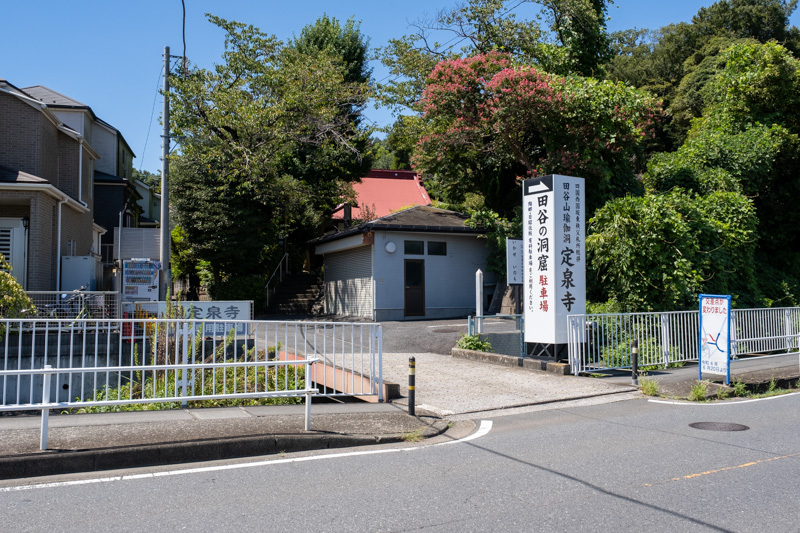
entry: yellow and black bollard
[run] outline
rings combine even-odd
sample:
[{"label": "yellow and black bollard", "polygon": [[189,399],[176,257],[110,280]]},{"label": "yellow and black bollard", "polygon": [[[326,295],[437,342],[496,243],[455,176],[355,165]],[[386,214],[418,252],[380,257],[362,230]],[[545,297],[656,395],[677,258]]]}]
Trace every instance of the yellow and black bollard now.
[{"label": "yellow and black bollard", "polygon": [[409,390],[408,395],[408,414],[415,417],[415,359],[413,356],[409,358],[409,375],[408,388]]},{"label": "yellow and black bollard", "polygon": [[638,387],[639,383],[638,379],[639,373],[638,369],[639,357],[639,352],[638,339],[633,339],[631,348],[632,358],[632,380],[631,384]]}]

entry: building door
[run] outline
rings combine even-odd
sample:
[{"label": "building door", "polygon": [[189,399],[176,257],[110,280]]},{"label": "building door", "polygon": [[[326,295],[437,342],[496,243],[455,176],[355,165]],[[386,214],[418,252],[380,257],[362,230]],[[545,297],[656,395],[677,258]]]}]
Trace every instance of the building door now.
[{"label": "building door", "polygon": [[405,259],[405,297],[404,316],[425,316],[425,277],[424,260],[417,260]]},{"label": "building door", "polygon": [[20,218],[0,218],[0,252],[12,268],[12,274],[23,288],[27,288],[27,259],[26,255],[27,249],[27,233]]}]

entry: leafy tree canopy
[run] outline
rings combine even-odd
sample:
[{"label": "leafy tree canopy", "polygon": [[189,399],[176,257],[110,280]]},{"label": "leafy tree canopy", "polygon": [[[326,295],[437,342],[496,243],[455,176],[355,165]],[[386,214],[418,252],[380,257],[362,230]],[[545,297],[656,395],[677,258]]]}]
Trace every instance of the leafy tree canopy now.
[{"label": "leafy tree canopy", "polygon": [[[192,68],[184,75],[173,76],[172,133],[181,139],[181,151],[175,159],[171,193],[178,220],[197,259],[209,262],[218,282],[224,275],[260,273],[269,257],[282,253],[282,245],[295,232],[318,224],[321,214],[334,208],[349,182],[363,174],[370,162],[362,157],[370,132],[358,126],[358,118],[368,95],[365,82],[346,80],[352,66],[335,53],[335,47],[289,46],[251,26],[209,15],[209,20],[226,31],[224,61],[211,70]],[[320,24],[325,31],[334,24],[325,18]],[[307,30],[306,36],[316,35],[316,30]]]},{"label": "leafy tree canopy", "polygon": [[[773,42],[764,44],[745,39],[717,53],[701,90],[705,107],[701,117],[694,119],[684,143],[677,151],[658,154],[651,159],[643,179],[649,191],[644,197],[629,197],[607,203],[591,222],[592,237],[587,238],[593,267],[604,284],[605,295],[620,301],[625,309],[662,309],[687,308],[699,292],[737,294],[739,305],[797,303],[800,218],[793,204],[800,193],[800,181],[796,172],[799,150],[797,113],[800,102],[798,63],[785,48]],[[664,287],[663,294],[658,294],[655,287]],[[756,278],[756,256],[760,275]]]},{"label": "leafy tree canopy", "polygon": [[551,75],[531,66],[515,66],[507,54],[493,52],[468,58],[443,61],[436,66],[421,99],[424,127],[413,161],[417,168],[435,176],[431,179],[447,201],[458,202],[467,192],[477,192],[485,197],[487,207],[507,216],[519,202],[518,178],[554,173],[579,175],[587,178],[587,201],[590,211],[609,199],[635,187],[633,167],[638,148],[650,133],[657,109],[657,103],[643,92],[620,85],[576,76],[564,78]]},{"label": "leafy tree canopy", "polygon": [[[509,54],[521,62],[527,62],[551,73],[565,75],[571,73],[598,76],[611,55],[605,24],[608,0],[470,0],[452,10],[443,10],[433,18],[420,20],[413,24],[414,32],[401,38],[390,40],[386,47],[378,50],[378,56],[389,69],[391,77],[387,82],[378,84],[377,98],[385,105],[395,106],[398,110],[413,109],[425,86],[427,77],[439,61],[466,57],[497,51]],[[532,17],[518,19],[517,14],[526,10]]]}]

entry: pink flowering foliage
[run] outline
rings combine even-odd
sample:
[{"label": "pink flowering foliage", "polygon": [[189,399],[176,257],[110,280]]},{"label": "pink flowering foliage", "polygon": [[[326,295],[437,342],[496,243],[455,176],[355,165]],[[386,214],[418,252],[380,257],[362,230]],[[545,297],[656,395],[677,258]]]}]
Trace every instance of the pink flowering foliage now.
[{"label": "pink flowering foliage", "polygon": [[510,56],[497,51],[468,58],[442,61],[433,69],[419,104],[426,124],[425,134],[417,142],[413,163],[418,170],[445,176],[455,172],[462,176],[491,166],[500,172],[514,169],[519,178],[554,173],[585,177],[591,194],[593,187],[597,202],[625,193],[632,186],[637,154],[644,140],[652,136],[660,107],[647,94],[627,86],[578,77],[565,78],[551,75],[532,66],[514,65]]}]

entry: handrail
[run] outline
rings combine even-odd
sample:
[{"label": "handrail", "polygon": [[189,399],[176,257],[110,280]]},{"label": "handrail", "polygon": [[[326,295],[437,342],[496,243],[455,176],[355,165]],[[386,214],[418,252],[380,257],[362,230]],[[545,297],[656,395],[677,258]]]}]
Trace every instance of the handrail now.
[{"label": "handrail", "polygon": [[266,298],[266,306],[269,307],[270,293],[269,287],[276,274],[279,274],[279,282],[281,282],[283,277],[283,269],[281,268],[285,261],[286,264],[286,273],[289,274],[288,265],[288,252],[283,255],[276,268],[273,272],[265,286]]}]

